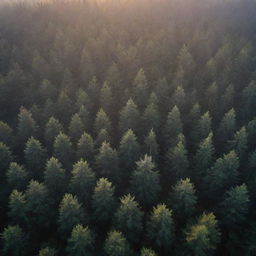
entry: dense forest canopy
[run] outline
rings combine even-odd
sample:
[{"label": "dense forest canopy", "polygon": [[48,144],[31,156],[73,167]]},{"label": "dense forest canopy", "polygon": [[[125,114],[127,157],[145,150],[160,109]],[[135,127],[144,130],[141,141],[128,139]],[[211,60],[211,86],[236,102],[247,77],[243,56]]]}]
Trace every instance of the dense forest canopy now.
[{"label": "dense forest canopy", "polygon": [[188,0],[86,1],[25,1],[17,3],[10,1],[0,6],[0,232],[0,255],[7,256],[170,256],[208,256],[212,255],[251,256],[256,255],[256,46],[256,2],[252,0]]}]

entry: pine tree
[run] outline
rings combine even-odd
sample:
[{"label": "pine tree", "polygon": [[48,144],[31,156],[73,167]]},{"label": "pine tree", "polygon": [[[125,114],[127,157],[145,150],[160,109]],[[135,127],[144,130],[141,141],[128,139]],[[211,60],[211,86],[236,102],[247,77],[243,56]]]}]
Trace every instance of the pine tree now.
[{"label": "pine tree", "polygon": [[59,203],[59,201],[63,195],[65,191],[66,187],[66,173],[61,164],[56,158],[52,157],[47,162],[44,174],[44,182],[51,196],[51,201]]},{"label": "pine tree", "polygon": [[79,115],[80,114],[74,114],[71,119],[69,126],[69,135],[72,140],[76,142],[78,141],[84,132],[85,131],[85,127]]},{"label": "pine tree", "polygon": [[154,170],[155,166],[150,156],[145,155],[144,158],[136,162],[136,170],[132,173],[131,182],[131,188],[132,192],[135,196],[135,197],[141,205],[143,205],[147,207],[154,205],[157,201],[159,195],[160,189],[159,173],[158,172]]},{"label": "pine tree", "polygon": [[13,189],[24,190],[27,184],[28,178],[28,174],[24,167],[20,165],[15,162],[11,162],[9,167],[6,173],[8,183],[9,187]]},{"label": "pine tree", "polygon": [[219,96],[218,93],[219,95],[218,89],[219,91],[219,85],[218,85],[215,80],[205,91],[204,95],[205,103],[206,108],[207,108],[213,117],[217,117],[218,105],[217,107],[216,103],[218,100]]},{"label": "pine tree", "polygon": [[18,120],[17,135],[21,146],[25,146],[24,145],[31,136],[32,136],[36,137],[37,133],[37,126],[33,118],[31,113],[26,109],[22,107],[21,106],[20,112],[18,116]]},{"label": "pine tree", "polygon": [[198,130],[199,122],[201,117],[201,113],[200,106],[198,103],[195,103],[191,109],[186,119],[185,120],[186,129],[189,131],[188,136],[188,145],[193,148],[194,148],[199,139],[198,138]]},{"label": "pine tree", "polygon": [[0,176],[2,181],[4,176],[5,176],[5,172],[9,166],[12,160],[13,160],[13,156],[11,151],[10,151],[9,147],[7,147],[4,143],[0,142],[0,160],[1,164],[0,169]]},{"label": "pine tree", "polygon": [[107,256],[126,256],[130,255],[130,248],[128,243],[126,239],[121,232],[115,230],[108,233],[106,240],[104,244],[104,250]]},{"label": "pine tree", "polygon": [[220,240],[220,233],[218,227],[218,223],[213,213],[205,214],[204,212],[199,218],[196,224],[190,226],[186,234],[186,240],[187,244],[191,251],[192,255],[203,256],[213,255],[214,251],[215,251],[216,247]]},{"label": "pine tree", "polygon": [[105,112],[111,117],[112,117],[113,99],[113,95],[110,87],[106,81],[105,81],[101,89],[100,94],[100,105]]},{"label": "pine tree", "polygon": [[183,128],[182,121],[181,121],[179,109],[178,110],[177,106],[174,106],[172,110],[168,113],[167,120],[163,129],[163,134],[164,144],[165,144],[167,148],[175,146],[177,143],[177,139],[179,134],[182,133]]},{"label": "pine tree", "polygon": [[139,159],[140,155],[140,146],[137,140],[136,136],[130,128],[123,136],[120,143],[119,153],[120,157],[120,164],[124,173],[123,173],[125,177],[129,177],[129,175],[134,168],[136,161]]},{"label": "pine tree", "polygon": [[189,163],[187,155],[187,151],[184,144],[184,136],[180,134],[178,144],[174,147],[169,149],[166,155],[165,162],[165,168],[167,172],[172,178],[179,179],[187,177],[189,175],[188,173]]},{"label": "pine tree", "polygon": [[86,107],[83,105],[81,105],[81,107],[79,109],[78,113],[77,113],[80,118],[86,132],[87,131],[91,131],[92,127],[92,123],[90,114]]},{"label": "pine tree", "polygon": [[246,129],[247,133],[247,137],[248,147],[249,149],[253,149],[256,148],[256,118],[252,119],[247,125]]},{"label": "pine tree", "polygon": [[[41,126],[44,121],[43,117],[41,115],[42,107],[37,104],[33,104],[29,110],[32,116],[33,116],[36,123]],[[41,133],[41,132],[39,129],[38,131]]]},{"label": "pine tree", "polygon": [[88,161],[88,163],[92,164],[94,159],[94,155],[95,151],[93,138],[92,138],[90,134],[86,133],[83,133],[83,134],[79,140],[77,144],[77,158],[79,159],[83,159],[87,161]]},{"label": "pine tree", "polygon": [[153,212],[152,212],[147,224],[147,236],[149,240],[160,253],[163,254],[171,251],[172,246],[174,239],[174,225],[172,215],[172,210],[168,209],[165,204],[160,204],[153,208]]},{"label": "pine tree", "polygon": [[143,247],[145,248],[142,248],[140,256],[157,256],[157,255],[153,250]]},{"label": "pine tree", "polygon": [[6,123],[2,121],[0,121],[0,141],[8,146],[12,148],[14,144],[14,142],[13,129]]},{"label": "pine tree", "polygon": [[28,225],[32,228],[43,228],[47,227],[50,223],[50,219],[51,213],[49,210],[49,194],[47,189],[44,184],[40,183],[37,181],[31,180],[26,190],[25,194],[27,202],[27,216],[29,216],[28,221]]},{"label": "pine tree", "polygon": [[4,230],[1,235],[3,247],[2,245],[2,255],[5,256],[10,256],[8,255],[17,256],[24,256],[26,255],[27,245],[27,238],[25,232],[18,226],[9,226],[4,229]]},{"label": "pine tree", "polygon": [[66,125],[69,121],[72,114],[73,114],[74,110],[72,102],[67,93],[64,89],[63,91],[61,91],[58,97],[57,102],[57,110],[56,108],[57,116],[58,120],[60,120],[60,122]]},{"label": "pine tree", "polygon": [[193,79],[193,74],[195,70],[195,63],[193,58],[187,46],[185,45],[183,45],[179,52],[178,57],[178,70],[175,72],[179,73],[179,70],[183,70],[184,74],[184,80],[182,81],[184,86],[187,87],[190,82],[191,84],[192,77]]},{"label": "pine tree", "polygon": [[9,197],[9,205],[8,203],[9,209],[8,216],[11,218],[12,222],[21,226],[25,226],[28,220],[27,211],[27,202],[24,193],[19,191],[15,189],[15,190],[12,191]]},{"label": "pine tree", "polygon": [[198,140],[199,142],[203,140],[208,136],[211,131],[212,123],[212,119],[209,112],[205,112],[201,117],[199,121],[198,128]]},{"label": "pine tree", "polygon": [[54,150],[53,155],[61,162],[64,167],[65,168],[69,169],[72,167],[74,156],[74,151],[72,147],[72,143],[70,142],[70,138],[66,135],[62,133],[61,133],[55,138],[54,145]]},{"label": "pine tree", "polygon": [[172,96],[172,101],[175,107],[176,105],[180,111],[181,109],[181,113],[184,110],[186,102],[186,97],[185,92],[182,86],[179,85],[174,92],[174,94]]},{"label": "pine tree", "polygon": [[91,101],[87,93],[84,89],[80,88],[77,90],[76,97],[76,109],[79,110],[83,105],[86,109],[90,110],[89,109],[91,110]]},{"label": "pine tree", "polygon": [[251,81],[247,87],[245,87],[242,93],[244,106],[243,112],[246,116],[247,120],[252,118],[254,117],[256,113],[255,110],[256,106],[255,102],[256,98],[256,83],[255,81]]},{"label": "pine tree", "polygon": [[115,180],[119,178],[118,175],[120,174],[118,173],[119,167],[119,163],[117,151],[114,149],[112,149],[109,143],[103,142],[103,143],[96,158],[96,167],[98,171],[98,173],[102,176],[110,179],[111,180]]},{"label": "pine tree", "polygon": [[[5,75],[1,72],[0,89],[0,106],[1,112],[0,119],[3,120],[9,120],[17,113],[19,108],[22,104],[23,103],[22,99],[24,98],[24,89],[28,83],[27,78],[24,73],[24,72],[15,60],[13,58],[13,62],[11,66],[10,64],[8,69],[4,71]],[[5,64],[10,63],[10,59],[5,62],[7,63]],[[5,52],[7,53],[9,51],[5,48]]]},{"label": "pine tree", "polygon": [[142,222],[143,213],[140,209],[139,205],[138,204],[130,194],[129,194],[119,199],[121,200],[121,204],[119,208],[114,216],[114,226],[119,230],[122,232],[129,242],[133,243],[137,242],[141,235],[143,229]]},{"label": "pine tree", "polygon": [[255,171],[256,165],[256,151],[254,151],[250,153],[248,157],[248,161],[246,173],[244,173],[244,178],[248,187],[249,192],[252,199],[252,201],[254,201],[256,193],[256,189],[255,185],[256,179]]},{"label": "pine tree", "polygon": [[155,92],[153,91],[152,91],[147,101],[147,105],[151,105],[152,104],[156,106],[158,110],[159,100]]},{"label": "pine tree", "polygon": [[47,99],[44,104],[42,108],[42,118],[45,123],[52,117],[56,115],[56,111],[57,112],[55,103],[51,99]]},{"label": "pine tree", "polygon": [[138,133],[140,124],[140,113],[139,113],[137,105],[134,103],[132,99],[129,99],[123,109],[121,110],[120,115],[120,121],[119,125],[120,129],[120,133],[123,134],[128,130],[130,129],[134,131],[136,133]]},{"label": "pine tree", "polygon": [[247,151],[248,150],[248,146],[247,135],[246,128],[244,127],[243,126],[240,130],[235,133],[234,138],[231,142],[230,140],[230,148],[234,150],[238,156],[240,160],[240,162],[243,162],[245,160]]},{"label": "pine tree", "polygon": [[236,114],[234,109],[233,108],[225,114],[224,117],[223,117],[218,129],[217,138],[220,144],[220,147],[225,147],[227,142],[233,138],[236,128]]},{"label": "pine tree", "polygon": [[153,161],[156,162],[158,161],[159,157],[159,146],[157,140],[156,135],[153,129],[151,129],[149,133],[145,139],[144,142],[144,151],[147,155],[151,156]]},{"label": "pine tree", "polygon": [[172,190],[169,195],[168,205],[172,208],[177,218],[184,219],[188,218],[194,214],[197,201],[197,199],[196,192],[194,186],[191,182],[189,178],[187,178],[177,182],[175,186],[172,187]]},{"label": "pine tree", "polygon": [[159,100],[159,107],[161,111],[161,113],[166,113],[168,111],[169,97],[170,91],[166,78],[162,78],[158,80],[154,89],[155,92]]},{"label": "pine tree", "polygon": [[57,252],[56,249],[50,247],[46,247],[41,249],[40,250],[38,256],[57,256]]},{"label": "pine tree", "polygon": [[92,200],[93,217],[96,222],[97,223],[101,224],[105,224],[110,223],[111,220],[114,212],[116,208],[116,202],[114,196],[114,192],[115,188],[112,184],[111,182],[104,178],[100,178],[98,181],[93,193]]},{"label": "pine tree", "polygon": [[149,94],[149,90],[147,80],[143,69],[141,68],[138,72],[135,78],[133,83],[134,89],[134,98],[136,103],[140,109],[144,108],[146,104],[146,99],[148,98]]},{"label": "pine tree", "polygon": [[234,103],[235,95],[235,89],[233,84],[231,84],[227,86],[224,93],[221,98],[221,102],[220,107],[221,113],[225,113],[226,112],[233,107]]},{"label": "pine tree", "polygon": [[122,96],[124,87],[123,84],[123,79],[120,73],[120,71],[118,65],[115,63],[113,63],[109,68],[107,72],[106,79],[106,81],[112,89],[113,91],[113,96],[115,99],[116,104],[119,106]]},{"label": "pine tree", "polygon": [[101,129],[95,141],[95,145],[97,149],[101,147],[104,142],[109,143],[111,143],[111,139],[110,135],[107,131],[106,129]]},{"label": "pine tree", "polygon": [[103,109],[100,109],[97,114],[96,117],[94,126],[95,134],[99,135],[98,134],[100,133],[101,129],[105,129],[109,134],[111,130],[111,123],[108,116],[107,115],[104,111]]},{"label": "pine tree", "polygon": [[43,103],[47,101],[47,99],[52,99],[56,97],[57,93],[56,87],[50,81],[46,79],[45,79],[41,82],[39,90],[40,103]]},{"label": "pine tree", "polygon": [[249,205],[250,201],[248,193],[247,187],[244,183],[242,185],[234,187],[230,189],[225,193],[223,201],[220,204],[220,215],[223,225],[232,230],[233,229],[239,229],[241,224],[247,219],[247,215],[249,210]]},{"label": "pine tree", "polygon": [[199,145],[199,147],[196,152],[194,159],[194,175],[196,180],[199,181],[206,175],[208,168],[210,168],[212,165],[214,160],[214,156],[215,152],[212,140],[213,135],[210,133],[207,138],[202,141]]},{"label": "pine tree", "polygon": [[95,73],[95,69],[94,64],[92,60],[92,55],[88,49],[84,48],[82,52],[81,58],[80,61],[80,69],[81,79],[84,84],[88,84],[89,82],[93,77]]},{"label": "pine tree", "polygon": [[85,160],[81,160],[79,161],[73,165],[72,176],[71,180],[70,181],[70,187],[71,193],[72,193],[77,196],[78,200],[85,205],[86,205],[90,202],[95,184],[96,182],[95,174],[91,169],[88,164]]},{"label": "pine tree", "polygon": [[159,130],[160,124],[160,116],[157,105],[153,103],[149,103],[151,104],[148,104],[144,112],[142,117],[144,130],[143,133],[147,133],[153,128],[156,132]]},{"label": "pine tree", "polygon": [[59,214],[58,221],[59,231],[62,237],[67,237],[75,226],[79,224],[83,224],[85,220],[84,218],[85,218],[83,210],[80,203],[78,201],[76,197],[70,194],[65,194],[60,204],[59,209]]},{"label": "pine tree", "polygon": [[80,224],[78,224],[72,229],[71,236],[68,240],[67,250],[66,250],[68,255],[71,256],[92,256],[94,251],[94,237],[92,233],[86,225],[85,227]]},{"label": "pine tree", "polygon": [[208,168],[207,174],[203,180],[204,188],[208,190],[207,196],[210,197],[218,198],[218,195],[221,195],[224,191],[224,190],[229,188],[237,183],[238,177],[239,160],[235,152],[231,151],[230,153],[226,154],[221,158],[218,158],[214,164],[209,170]]},{"label": "pine tree", "polygon": [[24,152],[24,156],[26,163],[26,165],[30,173],[30,177],[38,179],[41,178],[42,171],[44,168],[46,160],[47,157],[45,148],[43,148],[42,144],[37,140],[32,137],[27,141]]},{"label": "pine tree", "polygon": [[94,75],[90,80],[90,81],[87,87],[87,92],[91,101],[91,109],[89,109],[89,112],[95,114],[97,109],[96,106],[98,106],[99,100],[99,98],[100,86],[96,77]]}]

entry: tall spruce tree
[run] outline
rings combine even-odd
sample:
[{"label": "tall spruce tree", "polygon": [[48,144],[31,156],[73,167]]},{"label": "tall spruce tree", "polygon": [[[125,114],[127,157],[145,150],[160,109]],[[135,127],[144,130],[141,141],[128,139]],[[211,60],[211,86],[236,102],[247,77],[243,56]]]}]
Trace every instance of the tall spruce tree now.
[{"label": "tall spruce tree", "polygon": [[85,127],[79,115],[77,113],[72,116],[69,126],[69,135],[72,140],[76,142],[78,141],[84,132],[85,131]]},{"label": "tall spruce tree", "polygon": [[110,179],[111,180],[115,180],[115,181],[119,179],[119,161],[117,151],[114,149],[112,149],[109,143],[103,142],[102,146],[100,148],[98,155],[96,156],[96,160],[95,162],[98,173],[102,176]]},{"label": "tall spruce tree", "polygon": [[139,132],[140,124],[140,114],[137,106],[132,99],[129,99],[123,109],[121,110],[120,115],[120,119],[119,123],[120,133],[123,134],[128,130],[130,129],[137,133]]},{"label": "tall spruce tree", "polygon": [[111,123],[108,116],[107,115],[102,108],[98,111],[98,112],[96,116],[94,127],[95,133],[96,134],[98,135],[100,133],[101,129],[105,129],[109,134],[111,130]]},{"label": "tall spruce tree", "polygon": [[1,234],[2,242],[3,246],[1,251],[3,256],[7,256],[11,255],[16,256],[25,256],[27,251],[28,242],[27,237],[24,231],[18,226],[9,226],[5,228]]},{"label": "tall spruce tree", "polygon": [[197,198],[195,189],[189,178],[187,178],[177,182],[172,188],[172,190],[169,195],[168,205],[173,209],[175,215],[180,219],[185,219],[190,217],[194,214],[197,201]]},{"label": "tall spruce tree", "polygon": [[145,75],[144,70],[141,68],[138,72],[135,78],[133,83],[134,89],[134,98],[136,103],[139,107],[141,109],[145,107],[146,103],[146,99],[147,99],[149,95],[149,91],[147,79]]},{"label": "tall spruce tree", "polygon": [[144,151],[147,155],[151,156],[154,162],[157,162],[159,158],[159,145],[157,141],[156,135],[153,129],[151,129],[144,141]]},{"label": "tall spruce tree", "polygon": [[44,140],[48,150],[51,152],[52,152],[53,146],[54,141],[56,137],[57,137],[60,132],[63,132],[63,127],[58,120],[53,117],[51,117],[47,123],[45,127]]},{"label": "tall spruce tree", "polygon": [[221,158],[218,158],[214,164],[209,170],[208,168],[207,174],[203,180],[204,189],[207,189],[208,192],[206,196],[209,197],[217,199],[219,195],[220,195],[227,189],[236,184],[238,180],[238,176],[239,160],[235,152],[231,151],[230,153],[226,154]]},{"label": "tall spruce tree", "polygon": [[89,204],[90,201],[92,197],[93,189],[95,185],[96,181],[95,174],[90,168],[88,163],[84,160],[79,161],[73,165],[72,175],[69,186],[70,186],[70,190],[72,194],[76,195],[79,201],[85,205]]},{"label": "tall spruce tree", "polygon": [[55,139],[54,142],[54,147],[53,154],[62,164],[64,168],[70,169],[72,166],[74,159],[74,153],[73,146],[68,136],[61,132]]},{"label": "tall spruce tree", "polygon": [[129,242],[134,243],[138,242],[140,240],[138,240],[141,236],[143,228],[142,223],[143,212],[141,210],[138,204],[133,197],[129,194],[119,199],[121,200],[121,204],[114,216],[114,226],[123,233]]},{"label": "tall spruce tree", "polygon": [[166,148],[172,147],[176,145],[177,143],[177,139],[179,134],[182,133],[183,129],[183,125],[181,120],[179,108],[178,110],[177,106],[174,106],[172,110],[168,113],[167,119],[165,125],[163,129],[163,135],[164,143],[166,146]]},{"label": "tall spruce tree", "polygon": [[249,209],[250,200],[249,197],[247,187],[244,183],[242,185],[234,187],[230,189],[225,193],[223,201],[221,202],[219,207],[221,223],[230,229],[230,230],[235,229],[239,230],[241,224],[246,220]]},{"label": "tall spruce tree", "polygon": [[214,214],[212,213],[203,213],[199,218],[196,224],[191,225],[188,229],[186,233],[186,242],[191,251],[192,255],[203,256],[213,255],[217,245],[219,243],[220,239],[220,234],[218,226],[218,222]]},{"label": "tall spruce tree", "polygon": [[145,155],[142,159],[136,162],[136,170],[132,173],[131,180],[131,189],[132,193],[141,205],[145,206],[146,207],[153,206],[157,201],[159,195],[160,189],[160,184],[159,175],[158,171],[155,170],[155,165],[152,161],[152,157]]},{"label": "tall spruce tree", "polygon": [[109,224],[112,219],[113,214],[116,208],[116,201],[114,196],[114,192],[115,188],[106,178],[100,178],[97,183],[93,194],[92,199],[93,219],[97,222],[95,223],[104,224]]},{"label": "tall spruce tree", "polygon": [[79,159],[83,159],[87,161],[91,164],[93,163],[95,151],[95,147],[93,139],[90,134],[86,133],[83,133],[77,144],[77,158]]},{"label": "tall spruce tree", "polygon": [[147,236],[149,240],[158,251],[162,254],[168,253],[172,250],[172,246],[174,239],[175,235],[174,234],[174,225],[172,215],[172,210],[168,209],[165,204],[160,204],[155,207],[154,207],[149,220],[147,224]]},{"label": "tall spruce tree", "polygon": [[120,157],[120,164],[122,167],[124,177],[129,177],[131,172],[134,168],[136,161],[139,159],[140,155],[140,145],[137,140],[136,136],[130,128],[123,136],[120,143],[119,153]]},{"label": "tall spruce tree", "polygon": [[46,166],[44,173],[44,182],[51,196],[51,201],[59,203],[60,200],[64,193],[66,189],[67,182],[66,177],[66,171],[63,169],[61,164],[58,159],[57,159],[53,157],[47,161]]},{"label": "tall spruce tree", "polygon": [[23,166],[22,166],[15,162],[11,162],[9,167],[6,173],[8,183],[9,187],[13,189],[24,190],[27,184],[28,178],[28,173]]},{"label": "tall spruce tree", "polygon": [[27,202],[27,218],[28,222],[27,224],[32,228],[36,230],[41,229],[48,227],[51,221],[51,211],[49,211],[49,193],[45,185],[44,184],[34,180],[31,180],[26,190],[25,195]]},{"label": "tall spruce tree", "polygon": [[187,152],[186,148],[184,144],[184,136],[180,134],[179,136],[179,140],[178,144],[174,147],[170,148],[166,154],[165,159],[165,169],[168,176],[177,180],[177,179],[184,178],[189,176],[188,170],[189,166],[189,160],[188,162]]},{"label": "tall spruce tree", "polygon": [[1,163],[0,170],[0,176],[2,180],[5,176],[5,173],[6,171],[13,159],[13,155],[8,146],[7,147],[4,143],[0,142],[0,159]]},{"label": "tall spruce tree", "polygon": [[85,227],[80,224],[77,224],[72,230],[70,238],[68,239],[68,243],[66,251],[69,256],[85,256],[85,255],[89,256],[93,255],[94,249],[94,236],[90,230],[87,226]]},{"label": "tall spruce tree", "polygon": [[31,136],[32,136],[36,137],[38,128],[34,119],[33,118],[31,113],[26,109],[22,107],[18,116],[18,120],[17,135],[21,146],[25,146],[24,145]]},{"label": "tall spruce tree", "polygon": [[30,177],[34,178],[35,179],[39,179],[42,177],[43,169],[44,169],[47,156],[46,154],[46,150],[39,141],[32,137],[27,141],[24,152],[24,156],[26,163],[26,165],[29,171]]},{"label": "tall spruce tree", "polygon": [[130,248],[128,243],[126,239],[121,232],[115,230],[108,233],[106,240],[104,244],[104,250],[107,256],[126,256],[130,255]]},{"label": "tall spruce tree", "polygon": [[60,204],[59,208],[58,225],[59,231],[62,237],[66,238],[70,233],[75,226],[79,224],[83,224],[85,220],[85,215],[80,203],[78,201],[76,197],[70,194],[65,194]]}]

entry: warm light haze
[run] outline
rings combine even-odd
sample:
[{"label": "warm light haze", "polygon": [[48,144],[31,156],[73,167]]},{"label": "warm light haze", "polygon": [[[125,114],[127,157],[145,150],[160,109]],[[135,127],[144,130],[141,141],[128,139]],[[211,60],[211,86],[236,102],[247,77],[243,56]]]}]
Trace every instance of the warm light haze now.
[{"label": "warm light haze", "polygon": [[256,256],[256,251],[256,0],[0,0],[0,256]]}]

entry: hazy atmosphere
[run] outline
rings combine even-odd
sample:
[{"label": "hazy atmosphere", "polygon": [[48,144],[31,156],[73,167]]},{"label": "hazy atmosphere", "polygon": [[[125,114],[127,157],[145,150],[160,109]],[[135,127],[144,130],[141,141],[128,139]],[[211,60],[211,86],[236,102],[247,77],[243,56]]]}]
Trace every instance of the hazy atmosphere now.
[{"label": "hazy atmosphere", "polygon": [[256,256],[256,0],[132,0],[30,1],[2,0],[0,4],[0,256],[13,256]]}]

